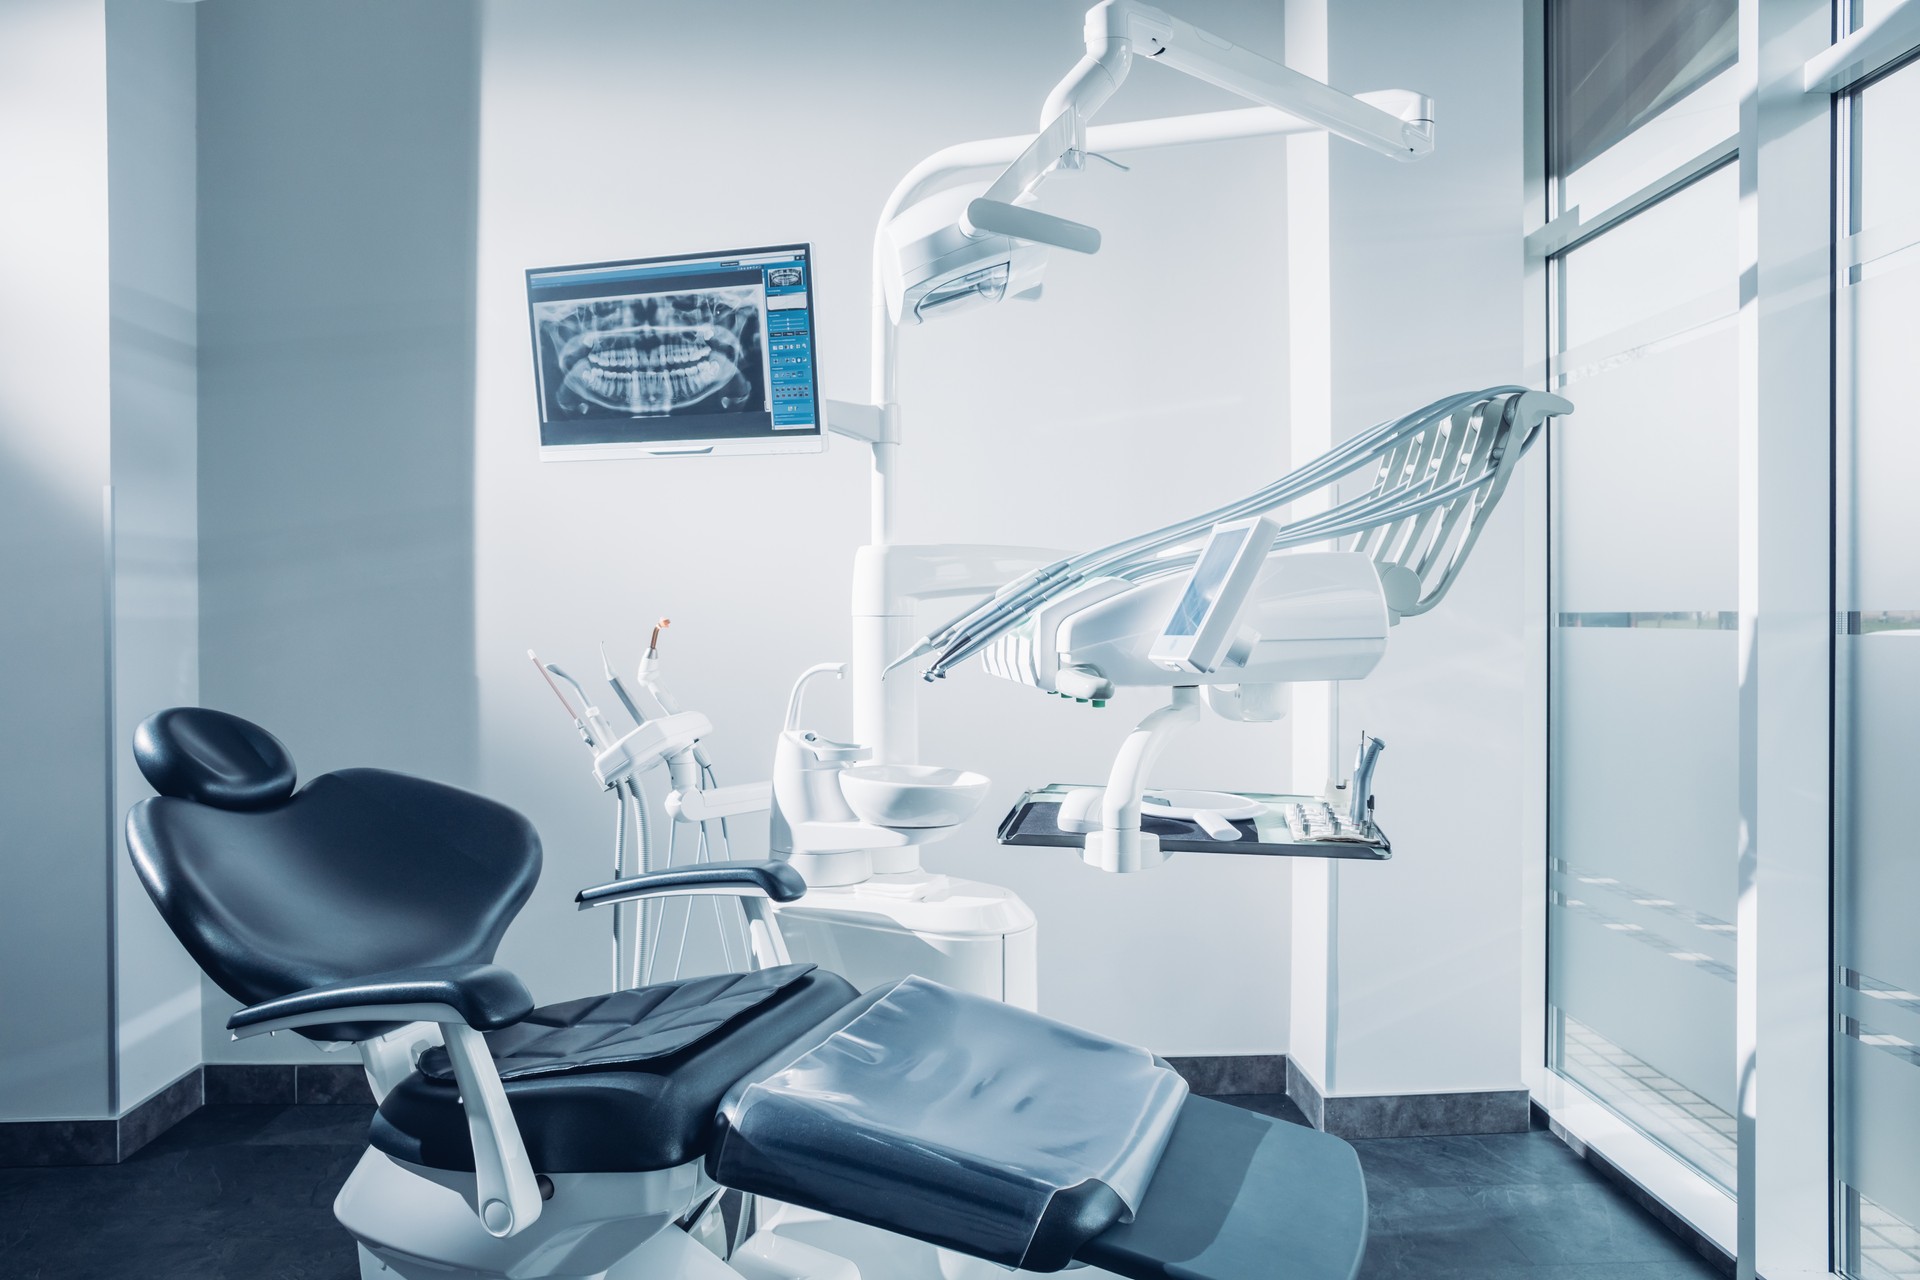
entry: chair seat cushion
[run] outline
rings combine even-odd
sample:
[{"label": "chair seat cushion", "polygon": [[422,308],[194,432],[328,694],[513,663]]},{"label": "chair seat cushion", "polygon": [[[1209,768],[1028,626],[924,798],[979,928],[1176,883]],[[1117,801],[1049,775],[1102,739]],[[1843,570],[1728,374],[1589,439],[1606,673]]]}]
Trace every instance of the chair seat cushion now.
[{"label": "chair seat cushion", "polygon": [[[722,974],[637,988],[538,1008],[517,1022],[486,1037],[502,1080],[642,1061],[672,1055],[712,1035],[811,973],[813,965],[789,965],[754,972]],[[455,1079],[448,1051],[439,1047],[424,1054],[416,1065],[423,1074],[446,1083]]]},{"label": "chair seat cushion", "polygon": [[[704,1156],[715,1134],[719,1100],[740,1078],[854,1000],[859,993],[841,977],[803,964],[751,973],[697,978],[541,1007],[516,1025],[486,1034],[534,1168],[542,1173],[631,1172],[670,1168]],[[374,1119],[370,1136],[373,1147],[396,1159],[431,1168],[468,1171],[474,1166],[467,1124],[444,1049],[423,1054],[418,1069],[387,1095]]]}]

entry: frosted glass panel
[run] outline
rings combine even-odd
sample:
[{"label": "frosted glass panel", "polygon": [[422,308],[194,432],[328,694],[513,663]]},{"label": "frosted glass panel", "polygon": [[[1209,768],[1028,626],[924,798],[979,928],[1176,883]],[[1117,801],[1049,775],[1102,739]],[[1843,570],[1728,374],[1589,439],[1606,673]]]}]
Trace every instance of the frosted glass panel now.
[{"label": "frosted glass panel", "polygon": [[1552,439],[1552,602],[1548,988],[1553,1067],[1710,1178],[1731,1187],[1735,1152],[1735,903],[1737,891],[1738,719],[1737,174],[1726,167],[1570,251],[1556,262],[1554,385],[1577,410]]},{"label": "frosted glass panel", "polygon": [[[1574,352],[1644,322],[1656,320],[1704,298],[1713,299],[1709,315],[1733,313],[1738,304],[1737,168],[1726,165],[1558,258],[1563,311],[1557,335],[1561,352]],[[1666,324],[1659,332],[1639,336],[1644,341],[1665,337],[1680,326]]]},{"label": "frosted glass panel", "polygon": [[1656,611],[1733,610],[1737,605],[1737,416],[1733,392],[1738,360],[1737,333],[1731,322],[1557,387],[1577,408],[1558,428],[1555,442],[1557,602],[1562,611],[1649,610]]},{"label": "frosted glass panel", "polygon": [[1914,352],[1920,349],[1920,257],[1892,269],[1875,272],[1841,291],[1839,302],[1842,329],[1852,356],[1840,368],[1852,410],[1851,447],[1843,452],[1847,474],[1841,478],[1852,490],[1843,551],[1852,574],[1842,576],[1846,608],[1861,610],[1912,610],[1920,606],[1920,501],[1916,501],[1915,477],[1920,475],[1920,386]]},{"label": "frosted glass panel", "polygon": [[1868,87],[1848,103],[1852,172],[1839,260],[1839,420],[1838,596],[1844,624],[1836,672],[1837,700],[1835,946],[1835,1144],[1844,1271],[1867,1280],[1920,1275],[1920,925],[1920,833],[1914,801],[1915,762],[1920,756],[1920,537],[1914,478],[1920,471],[1913,356],[1920,336],[1920,176],[1912,160],[1912,131],[1920,125],[1920,64],[1913,64]]},{"label": "frosted glass panel", "polygon": [[1577,408],[1555,437],[1556,608],[1563,611],[1727,611],[1737,605],[1736,416],[1738,265],[1736,250],[1737,173],[1725,167],[1566,254],[1557,262],[1558,316],[1554,384]]},{"label": "frosted glass panel", "polygon": [[[1726,747],[1738,739],[1737,632],[1723,630],[1596,628],[1561,628],[1557,634],[1554,700],[1556,752],[1552,801],[1556,825],[1555,858],[1615,877],[1637,897],[1670,901],[1727,922],[1734,918],[1737,887],[1735,830],[1738,817],[1736,756]],[[1730,940],[1721,958],[1732,964]]]},{"label": "frosted glass panel", "polygon": [[1724,1186],[1733,1177],[1734,1015],[1737,777],[1730,745],[1738,740],[1737,633],[1679,627],[1563,627],[1555,643],[1549,921],[1549,987],[1556,1068]]},{"label": "frosted glass panel", "polygon": [[[1842,774],[1838,786],[1839,825],[1846,851],[1836,899],[1842,918],[1840,955],[1844,966],[1905,990],[1920,991],[1920,822],[1915,805],[1916,767],[1920,765],[1920,633],[1908,632],[1848,637],[1842,647],[1842,687],[1852,695],[1843,726]],[[1920,1090],[1920,1070],[1913,1081]]]}]

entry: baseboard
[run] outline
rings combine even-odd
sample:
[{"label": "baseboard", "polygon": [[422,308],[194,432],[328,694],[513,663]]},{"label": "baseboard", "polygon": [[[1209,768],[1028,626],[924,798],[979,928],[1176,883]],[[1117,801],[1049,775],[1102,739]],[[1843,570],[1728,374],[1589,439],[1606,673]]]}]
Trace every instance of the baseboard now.
[{"label": "baseboard", "polygon": [[0,1167],[43,1167],[114,1164],[126,1159],[204,1105],[204,1086],[200,1067],[193,1068],[116,1119],[0,1122]]},{"label": "baseboard", "polygon": [[1525,1132],[1530,1126],[1530,1096],[1526,1089],[1362,1096],[1326,1096],[1316,1081],[1290,1059],[1286,1067],[1286,1093],[1315,1127],[1344,1138],[1355,1139]]},{"label": "baseboard", "polygon": [[372,1105],[373,1098],[362,1067],[357,1061],[349,1064],[207,1064],[203,1069],[206,1081],[206,1103],[226,1105]]},{"label": "baseboard", "polygon": [[1168,1057],[1167,1061],[1185,1080],[1193,1093],[1205,1096],[1225,1096],[1263,1094],[1281,1094],[1287,1091],[1288,1058],[1283,1054]]},{"label": "baseboard", "polygon": [[310,1105],[373,1104],[363,1069],[357,1064],[211,1064],[193,1068],[116,1119],[0,1122],[0,1168],[109,1165],[124,1161],[206,1104]]},{"label": "baseboard", "polygon": [[1547,1129],[1572,1151],[1683,1241],[1722,1276],[1734,1277],[1737,1270],[1735,1259],[1713,1240],[1670,1209],[1630,1175],[1554,1121],[1543,1108],[1533,1103],[1530,1112],[1534,1127]]}]

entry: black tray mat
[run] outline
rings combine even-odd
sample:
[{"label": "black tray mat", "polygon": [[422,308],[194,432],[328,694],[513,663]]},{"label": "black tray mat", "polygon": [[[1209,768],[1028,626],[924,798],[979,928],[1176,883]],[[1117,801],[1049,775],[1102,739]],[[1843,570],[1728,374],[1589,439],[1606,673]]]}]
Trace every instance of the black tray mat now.
[{"label": "black tray mat", "polygon": [[[1142,831],[1159,836],[1162,851],[1258,856],[1310,857],[1381,861],[1391,855],[1367,845],[1339,842],[1294,843],[1288,842],[1260,842],[1252,820],[1243,820],[1233,824],[1244,833],[1240,841],[1215,841],[1191,822],[1143,815]],[[1023,799],[1008,815],[999,828],[998,840],[1005,845],[1084,849],[1085,835],[1060,831],[1057,821],[1059,801]]]}]

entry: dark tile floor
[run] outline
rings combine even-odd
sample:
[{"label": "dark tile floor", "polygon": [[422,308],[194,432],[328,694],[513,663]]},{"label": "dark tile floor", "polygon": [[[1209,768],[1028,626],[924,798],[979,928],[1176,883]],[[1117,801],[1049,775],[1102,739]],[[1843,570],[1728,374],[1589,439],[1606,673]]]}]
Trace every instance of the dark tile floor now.
[{"label": "dark tile floor", "polygon": [[[1567,1280],[1711,1280],[1721,1273],[1551,1134],[1540,1130],[1517,1134],[1360,1140],[1355,1142],[1368,1183],[1371,1222],[1362,1280],[1508,1280],[1519,1277]],[[1236,1097],[1227,1100],[1302,1124],[1305,1120],[1285,1095]]]},{"label": "dark tile floor", "polygon": [[[120,1166],[59,1169],[0,1169],[0,1274],[19,1280],[350,1280],[358,1276],[351,1243],[331,1218],[331,1200],[363,1148],[368,1108],[351,1106],[208,1106]],[[1363,1276],[1382,1280],[1535,1277],[1551,1280],[1673,1280],[1715,1277],[1715,1271],[1548,1133],[1358,1141],[1372,1199],[1373,1227]],[[1231,1098],[1234,1102],[1300,1123],[1299,1113],[1283,1096]]]}]

